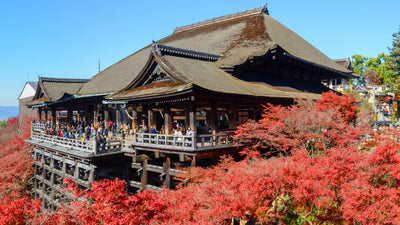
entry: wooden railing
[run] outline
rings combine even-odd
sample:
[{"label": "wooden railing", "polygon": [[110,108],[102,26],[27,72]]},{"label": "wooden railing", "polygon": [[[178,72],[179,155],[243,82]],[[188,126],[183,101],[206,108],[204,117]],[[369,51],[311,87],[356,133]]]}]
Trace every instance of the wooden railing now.
[{"label": "wooden railing", "polygon": [[117,138],[112,138],[103,143],[94,141],[85,141],[45,134],[45,128],[43,124],[32,124],[31,139],[71,149],[88,153],[97,154],[119,151],[130,146],[148,147],[155,148],[172,149],[188,151],[202,150],[228,147],[233,146],[235,143],[232,137],[232,133],[225,133],[213,135],[212,134],[196,135],[169,135],[145,133],[135,133],[131,138],[127,138],[124,140]]},{"label": "wooden railing", "polygon": [[54,145],[56,145],[71,149],[75,149],[81,151],[89,153],[94,153],[93,141],[92,143],[84,141],[67,138],[51,135],[36,132],[32,132],[30,137],[34,140],[36,140],[48,143]]},{"label": "wooden railing", "polygon": [[133,135],[133,146],[154,147],[170,149],[189,150],[197,150],[219,148],[233,146],[235,143],[233,139],[231,134],[219,134],[213,135],[211,134],[191,136],[192,135],[171,135],[157,134],[141,133],[137,133]]},{"label": "wooden railing", "polygon": [[41,123],[42,124],[36,123],[32,123],[31,126],[32,131],[38,131],[36,132],[43,131],[45,130],[45,124]]},{"label": "wooden railing", "polygon": [[62,137],[54,135],[49,135],[44,133],[44,127],[40,124],[32,124],[31,135],[31,140],[36,140],[41,142],[45,142],[54,146],[61,146],[67,149],[71,150],[75,150],[87,153],[96,154],[106,153],[111,152],[120,151],[122,147],[122,141],[119,139],[110,139],[103,143],[101,142],[97,142],[95,138],[92,140],[87,141],[83,141],[78,139],[74,139]]}]

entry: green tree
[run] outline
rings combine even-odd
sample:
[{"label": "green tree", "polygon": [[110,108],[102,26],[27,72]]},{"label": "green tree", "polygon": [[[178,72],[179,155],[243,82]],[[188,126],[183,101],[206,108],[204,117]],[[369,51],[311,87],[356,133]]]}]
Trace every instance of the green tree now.
[{"label": "green tree", "polygon": [[351,57],[351,62],[353,69],[354,73],[358,74],[356,75],[361,75],[365,73],[367,71],[366,64],[367,60],[368,62],[368,58],[357,54]]},{"label": "green tree", "polygon": [[366,80],[370,82],[374,80],[376,81],[371,83],[377,83],[376,80],[381,79],[384,85],[393,87],[395,82],[396,78],[395,74],[392,69],[392,58],[388,55],[384,53],[380,53],[377,57],[365,57],[360,55],[356,55],[352,56],[352,64],[354,72],[361,76],[356,80],[352,82],[355,84],[363,84]]},{"label": "green tree", "polygon": [[400,29],[399,31],[393,34],[393,39],[392,46],[389,50],[390,54],[390,64],[386,66],[388,66],[388,69],[392,72],[389,74],[387,74],[387,85],[392,87],[392,89],[395,93],[399,93],[400,91]]},{"label": "green tree", "polygon": [[7,121],[0,121],[0,130],[7,126]]}]

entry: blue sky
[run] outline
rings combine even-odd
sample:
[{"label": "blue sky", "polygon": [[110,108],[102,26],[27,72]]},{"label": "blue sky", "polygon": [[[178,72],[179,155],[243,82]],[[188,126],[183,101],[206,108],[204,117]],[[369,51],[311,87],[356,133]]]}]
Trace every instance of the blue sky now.
[{"label": "blue sky", "polygon": [[274,0],[262,1],[258,0],[232,1],[219,0],[185,1],[172,0],[168,1],[106,0],[33,1],[29,0],[18,0],[16,1],[3,1],[0,10],[0,74],[1,78],[0,95],[0,106],[10,106],[17,105],[17,99],[26,81],[38,81],[38,76],[53,77],[90,78],[97,73],[99,59],[102,70],[115,63],[150,43],[171,34],[176,26],[181,26],[224,15],[262,6],[268,3],[268,8],[271,16],[301,36],[331,58],[343,58],[358,54],[373,58],[382,52],[387,52],[392,43],[392,34],[400,29],[400,0],[392,0],[373,1],[367,0],[337,0],[333,1],[315,0]]}]

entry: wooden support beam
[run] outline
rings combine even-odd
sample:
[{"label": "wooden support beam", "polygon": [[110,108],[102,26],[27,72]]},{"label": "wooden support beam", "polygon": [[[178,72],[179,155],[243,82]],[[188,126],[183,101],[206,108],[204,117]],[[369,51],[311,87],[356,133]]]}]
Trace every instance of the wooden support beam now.
[{"label": "wooden support beam", "polygon": [[168,158],[167,156],[166,161],[164,164],[164,169],[163,173],[165,174],[164,185],[165,187],[169,189],[170,187],[171,178],[170,175],[170,164],[171,164],[169,156]]},{"label": "wooden support beam", "polygon": [[36,120],[42,120],[42,109],[40,108],[39,107],[37,113],[39,114],[37,115],[38,119]]},{"label": "wooden support beam", "polygon": [[74,175],[74,181],[76,182],[79,178],[79,169],[77,160],[75,160]]},{"label": "wooden support beam", "polygon": [[147,168],[146,170],[147,164],[147,160],[144,160],[144,161],[142,165],[142,169],[141,184],[141,189],[144,190],[146,189],[147,181]]},{"label": "wooden support beam", "polygon": [[211,133],[214,135],[218,133],[217,118],[217,107],[215,102],[213,100],[211,110],[211,124],[212,128]]},{"label": "wooden support beam", "polygon": [[[54,186],[54,163],[52,163],[53,166],[51,166],[50,184],[51,192],[50,196],[51,202],[51,210],[53,211],[55,210],[54,197],[55,191]],[[51,161],[54,162],[54,161],[52,157]]]},{"label": "wooden support beam", "polygon": [[88,125],[90,125],[89,112],[89,107],[87,106],[85,107],[84,116],[85,123],[86,127]]},{"label": "wooden support beam", "polygon": [[94,178],[95,170],[95,166],[91,164],[90,163],[90,168],[88,182],[90,183],[94,181],[95,177]]},{"label": "wooden support beam", "polygon": [[105,129],[109,129],[109,111],[108,110],[104,110],[103,114],[104,112],[104,117]]},{"label": "wooden support beam", "polygon": [[190,102],[189,105],[189,124],[190,128],[194,131],[195,134],[197,134],[197,129],[196,112],[196,108],[193,102]]},{"label": "wooden support beam", "polygon": [[132,114],[132,119],[133,117],[132,122],[132,128],[133,130],[137,130],[138,128],[138,117],[136,107],[133,107]]},{"label": "wooden support beam", "polygon": [[150,132],[151,126],[155,125],[154,120],[154,113],[150,107],[149,107],[147,111],[148,123],[148,128]]},{"label": "wooden support beam", "polygon": [[146,104],[143,104],[142,107],[142,113],[141,120],[142,118],[141,125],[146,125],[149,129],[149,125],[147,119],[147,115],[145,114],[148,114],[148,108]]},{"label": "wooden support beam", "polygon": [[98,109],[97,105],[94,105],[93,110],[93,124],[96,128],[98,125]]},{"label": "wooden support beam", "polygon": [[166,104],[164,110],[164,122],[165,134],[169,135],[170,133],[171,135],[171,108],[170,104]]},{"label": "wooden support beam", "polygon": [[192,159],[191,163],[191,167],[196,167],[196,156],[193,156]]},{"label": "wooden support beam", "polygon": [[67,113],[67,126],[71,127],[73,118],[73,112],[71,108],[68,108]]},{"label": "wooden support beam", "polygon": [[51,119],[52,127],[55,131],[56,127],[57,117],[56,113],[56,109],[53,107],[51,110]]},{"label": "wooden support beam", "polygon": [[[35,162],[34,167],[34,197],[36,198],[38,197],[37,188],[38,190],[37,181],[36,175],[37,175],[38,166]],[[35,154],[35,161],[37,161],[36,155],[36,151]]]}]

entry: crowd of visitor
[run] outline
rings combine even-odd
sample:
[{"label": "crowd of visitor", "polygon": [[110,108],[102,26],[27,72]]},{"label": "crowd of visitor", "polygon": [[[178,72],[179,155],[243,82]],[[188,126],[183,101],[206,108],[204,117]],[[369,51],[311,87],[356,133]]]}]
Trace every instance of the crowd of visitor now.
[{"label": "crowd of visitor", "polygon": [[[106,128],[105,121],[100,121],[96,127],[92,122],[89,124],[85,124],[85,121],[73,121],[70,126],[64,122],[56,121],[55,127],[53,127],[51,122],[52,121],[48,120],[44,123],[40,120],[36,122],[34,120],[33,123],[39,124],[43,124],[44,128],[43,133],[56,136],[84,141],[89,141],[96,137],[99,140],[112,136],[115,137],[118,135],[122,137],[129,136],[133,134],[130,126],[126,125],[125,129],[121,126],[117,129],[117,125],[110,120]],[[183,126],[177,123],[172,123],[170,135],[187,135],[189,136],[193,135],[193,131],[189,126],[186,131]],[[165,128],[163,125],[160,130],[156,130],[156,128],[153,124],[150,128],[146,125],[142,125],[139,131],[140,133],[161,134],[165,134]]]}]

